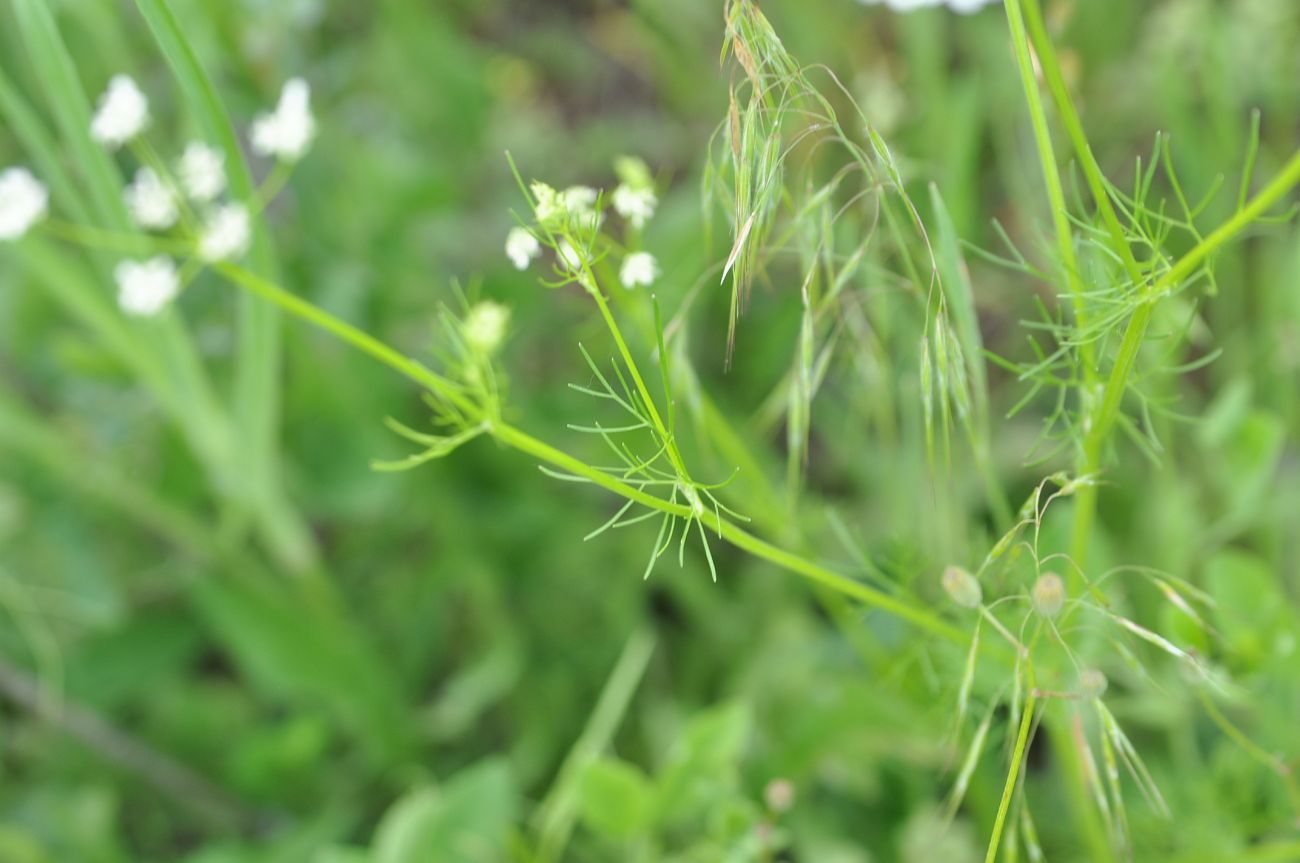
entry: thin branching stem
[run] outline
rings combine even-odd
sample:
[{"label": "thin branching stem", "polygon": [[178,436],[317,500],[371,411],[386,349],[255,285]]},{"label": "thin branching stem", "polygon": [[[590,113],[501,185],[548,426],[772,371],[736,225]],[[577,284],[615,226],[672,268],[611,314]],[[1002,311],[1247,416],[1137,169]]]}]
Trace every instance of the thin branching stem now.
[{"label": "thin branching stem", "polygon": [[[965,644],[966,634],[930,609],[856,581],[808,559],[763,540],[706,508],[696,509],[651,495],[598,469],[504,422],[492,421],[487,432],[500,443],[537,458],[555,468],[672,517],[698,520],[701,526],[736,547],[785,570],[865,604],[897,616],[930,633],[958,645]],[[311,303],[292,294],[276,284],[236,266],[224,264],[217,268],[220,273],[238,286],[273,303],[290,314],[323,329],[431,391],[436,397],[448,399],[468,414],[477,415],[477,410],[451,381],[358,328],[339,319]]]},{"label": "thin branching stem", "polygon": [[[1090,475],[1100,468],[1102,453],[1107,439],[1118,419],[1123,398],[1157,302],[1174,291],[1200,268],[1212,254],[1251,225],[1300,183],[1300,151],[1297,151],[1275,178],[1248,203],[1175,263],[1167,272],[1144,292],[1143,298],[1128,321],[1113,368],[1105,386],[1102,401],[1085,437],[1084,450]],[[1082,488],[1075,509],[1073,553],[1076,561],[1081,563],[1095,518],[1097,491],[1095,487]]]}]

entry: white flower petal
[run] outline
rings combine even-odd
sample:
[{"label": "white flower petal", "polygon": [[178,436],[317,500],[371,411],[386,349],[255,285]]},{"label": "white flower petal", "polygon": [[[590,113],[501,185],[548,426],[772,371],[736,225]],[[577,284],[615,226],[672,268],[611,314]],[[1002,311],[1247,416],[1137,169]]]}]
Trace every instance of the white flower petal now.
[{"label": "white flower petal", "polygon": [[659,276],[660,272],[657,260],[648,252],[634,252],[625,258],[620,269],[620,281],[626,289],[633,289],[640,286],[648,286],[654,283]]},{"label": "white flower petal", "polygon": [[24,236],[32,226],[46,215],[48,208],[48,190],[26,168],[14,167],[0,172],[0,241],[16,240]]},{"label": "white flower petal", "polygon": [[511,229],[507,235],[505,249],[507,255],[518,270],[525,270],[541,251],[540,243],[534,235],[522,227],[516,227]]},{"label": "white flower petal", "polygon": [[613,193],[612,202],[615,210],[635,228],[640,230],[653,215],[658,203],[657,197],[652,189],[643,187],[633,187],[625,183],[619,185]]},{"label": "white flower petal", "polygon": [[587,215],[591,213],[598,198],[598,191],[592,187],[579,185],[566,188],[560,195],[562,204],[569,213],[575,215]]},{"label": "white flower petal", "polygon": [[251,228],[249,212],[242,204],[227,204],[215,210],[207,221],[199,241],[199,256],[205,261],[214,262],[238,258],[246,252],[250,242]]},{"label": "white flower petal", "polygon": [[539,223],[546,224],[552,224],[561,220],[566,212],[565,206],[561,194],[548,184],[535,180],[530,186],[532,195],[535,200],[535,214]]},{"label": "white flower petal", "polygon": [[158,176],[151,168],[142,167],[137,172],[132,183],[125,189],[124,196],[128,211],[132,219],[138,226],[147,230],[165,230],[171,227],[177,222],[179,215],[175,193]]},{"label": "white flower petal", "polygon": [[182,185],[192,200],[202,203],[212,202],[221,194],[225,187],[224,154],[200,141],[195,141],[188,144],[179,162],[178,173]]},{"label": "white flower petal", "polygon": [[570,187],[560,193],[561,204],[570,218],[573,225],[589,230],[596,230],[600,225],[603,219],[603,214],[596,211],[595,206],[599,197],[598,191],[592,187],[579,185]]},{"label": "white flower petal", "polygon": [[149,117],[147,99],[134,80],[128,75],[116,75],[110,81],[108,87],[99,100],[97,110],[92,120],[91,136],[111,149],[116,149],[139,134],[147,124]]},{"label": "white flower petal", "polygon": [[292,162],[300,159],[305,153],[315,133],[315,120],[310,110],[310,87],[303,78],[294,78],[286,82],[274,112],[257,116],[251,129],[250,138],[253,149],[261,155]]},{"label": "white flower petal", "polygon": [[174,262],[163,255],[144,261],[123,260],[115,269],[114,274],[118,287],[118,304],[125,313],[136,316],[151,316],[156,314],[176,296],[180,288],[179,278]]}]

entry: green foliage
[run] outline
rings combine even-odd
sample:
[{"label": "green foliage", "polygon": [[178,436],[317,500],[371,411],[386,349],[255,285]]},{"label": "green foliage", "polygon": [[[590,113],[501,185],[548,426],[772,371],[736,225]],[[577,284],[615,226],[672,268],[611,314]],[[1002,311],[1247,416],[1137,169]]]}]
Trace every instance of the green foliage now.
[{"label": "green foliage", "polygon": [[649,779],[635,765],[615,759],[601,759],[590,764],[583,773],[579,786],[580,810],[584,823],[595,832],[614,841],[624,841],[645,835],[652,828],[655,811],[655,790]]},{"label": "green foliage", "polygon": [[[960,861],[1283,860],[1297,857],[1300,524],[1296,187],[1300,182],[1300,11],[1272,0],[1008,1],[972,15],[836,1],[439,2],[0,1],[0,168],[23,164],[50,189],[49,215],[0,255],[0,860],[222,863]],[[143,165],[165,174],[191,139],[216,145],[253,228],[249,255],[213,265],[195,257],[203,212],[187,212],[169,233],[137,230],[123,204],[122,183]],[[317,136],[295,166],[256,155],[249,127],[293,75],[310,81]],[[114,300],[116,264],[159,253],[179,258],[184,290],[157,318],[127,316]],[[151,124],[138,144],[109,152],[89,135],[96,93],[124,71],[150,96]]]},{"label": "green foliage", "polygon": [[490,861],[502,859],[517,806],[515,791],[508,766],[499,761],[492,760],[469,767],[453,776],[442,787],[414,790],[394,803],[379,823],[370,857],[371,863],[417,863],[424,860]]}]

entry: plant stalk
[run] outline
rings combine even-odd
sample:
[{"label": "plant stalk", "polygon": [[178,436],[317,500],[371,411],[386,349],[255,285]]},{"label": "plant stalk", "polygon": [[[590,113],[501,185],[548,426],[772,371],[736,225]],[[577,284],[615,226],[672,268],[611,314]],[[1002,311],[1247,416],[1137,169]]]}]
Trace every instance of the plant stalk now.
[{"label": "plant stalk", "polygon": [[[650,495],[502,421],[489,424],[489,432],[497,441],[644,506],[678,517],[698,519],[702,526],[734,546],[772,564],[870,606],[895,615],[958,646],[966,642],[966,634],[933,611],[854,580],[760,538],[706,509],[700,511]],[[329,332],[439,396],[453,401],[468,412],[476,410],[449,380],[399,352],[374,337],[259,276],[227,263],[216,267],[221,274],[240,287],[280,307],[284,311]]]}]

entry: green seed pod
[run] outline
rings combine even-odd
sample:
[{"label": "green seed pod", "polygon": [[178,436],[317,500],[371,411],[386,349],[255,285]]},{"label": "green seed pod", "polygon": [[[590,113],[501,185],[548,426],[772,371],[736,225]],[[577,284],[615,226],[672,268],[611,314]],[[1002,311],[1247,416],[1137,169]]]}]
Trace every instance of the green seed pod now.
[{"label": "green seed pod", "polygon": [[954,602],[966,608],[975,608],[980,605],[982,598],[982,590],[979,582],[966,570],[957,566],[949,566],[944,571],[942,577],[942,586]]},{"label": "green seed pod", "polygon": [[1092,699],[1097,699],[1105,692],[1108,686],[1108,681],[1104,673],[1096,669],[1086,669],[1080,673],[1080,687],[1085,697]]},{"label": "green seed pod", "polygon": [[1036,581],[1032,590],[1032,600],[1035,610],[1041,615],[1047,618],[1054,618],[1062,609],[1067,595],[1063,580],[1055,573],[1049,572],[1041,575]]}]

